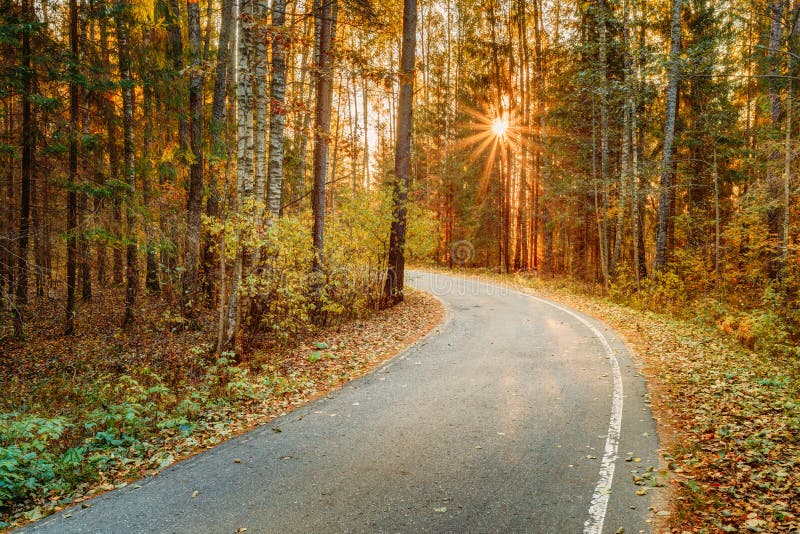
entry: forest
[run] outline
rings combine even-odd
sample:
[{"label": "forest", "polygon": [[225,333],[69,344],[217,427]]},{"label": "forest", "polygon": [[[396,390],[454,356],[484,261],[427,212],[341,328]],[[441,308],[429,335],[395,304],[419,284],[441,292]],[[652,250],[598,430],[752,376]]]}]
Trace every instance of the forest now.
[{"label": "forest", "polygon": [[[148,428],[181,432],[199,407],[244,382],[241,376],[264,362],[259,355],[329,327],[341,327],[391,309],[409,294],[403,283],[406,265],[468,271],[553,283],[641,310],[700,320],[759,354],[796,366],[800,336],[800,271],[798,261],[797,109],[794,103],[800,64],[800,1],[776,0],[270,0],[3,0],[0,25],[0,346],[4,403],[0,426],[0,510],[6,519],[31,508],[34,489],[67,494],[91,475],[74,472],[79,460],[105,450],[141,447]],[[45,468],[3,444],[34,434],[61,447]],[[124,394],[102,387],[109,376],[128,378]],[[75,405],[99,410],[78,430]],[[97,425],[117,429],[98,438]],[[127,422],[148,419],[138,431]],[[71,408],[52,405],[62,395]],[[181,408],[174,420],[161,413]],[[30,474],[15,477],[23,463]],[[150,402],[163,386],[163,400]]]},{"label": "forest", "polygon": [[[381,305],[390,243],[388,225],[408,208],[410,261],[527,272],[589,283],[652,308],[682,308],[687,301],[714,300],[718,318],[744,339],[769,329],[783,346],[796,336],[798,324],[792,312],[797,296],[793,116],[797,6],[783,2],[510,2],[420,2],[413,53],[400,68],[402,9],[396,2],[276,3],[272,7],[188,2],[84,2],[7,3],[3,23],[3,197],[1,277],[5,327],[23,337],[30,307],[43,299],[63,310],[63,332],[79,331],[88,306],[99,294],[122,301],[122,323],[135,322],[138,303],[152,294],[170,300],[176,316],[189,320],[200,309],[219,310],[217,350],[230,349],[245,324],[275,326],[286,319],[286,302],[332,316]],[[413,135],[402,177],[394,169],[403,86],[413,83]]]}]

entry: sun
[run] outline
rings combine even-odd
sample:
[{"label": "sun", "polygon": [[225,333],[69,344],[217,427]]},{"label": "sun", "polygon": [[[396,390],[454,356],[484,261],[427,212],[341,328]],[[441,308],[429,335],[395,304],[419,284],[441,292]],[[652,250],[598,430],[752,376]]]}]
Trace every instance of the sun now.
[{"label": "sun", "polygon": [[462,147],[472,147],[467,159],[470,164],[484,155],[485,161],[480,188],[485,192],[491,177],[491,170],[507,159],[512,151],[524,146],[530,146],[530,140],[531,128],[520,124],[519,117],[515,114],[514,110],[500,107],[483,111],[464,106],[463,111],[474,120],[463,124],[466,134],[458,141],[457,146]]},{"label": "sun", "polygon": [[509,127],[508,120],[503,117],[498,117],[493,120],[491,127],[492,131],[496,137],[504,137]]}]

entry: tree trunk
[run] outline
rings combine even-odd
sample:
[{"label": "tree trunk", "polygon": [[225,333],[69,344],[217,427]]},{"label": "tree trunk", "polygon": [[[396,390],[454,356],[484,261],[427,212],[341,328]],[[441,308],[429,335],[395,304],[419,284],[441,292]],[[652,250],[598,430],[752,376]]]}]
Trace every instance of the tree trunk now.
[{"label": "tree trunk", "polygon": [[612,278],[616,277],[617,268],[622,249],[625,217],[629,184],[631,173],[631,132],[632,114],[636,112],[632,107],[631,99],[633,79],[629,22],[630,13],[629,0],[623,0],[623,18],[622,22],[624,66],[623,105],[623,123],[621,144],[619,194],[617,201],[617,214],[614,245],[609,272]]},{"label": "tree trunk", "polygon": [[79,100],[77,80],[77,66],[79,61],[78,48],[78,13],[77,0],[69,0],[69,38],[71,58],[69,92],[70,103],[69,114],[70,127],[69,136],[69,150],[67,204],[67,224],[66,235],[67,253],[66,276],[67,294],[65,314],[65,335],[74,335],[75,294],[77,255],[77,201],[76,188],[78,160],[78,138]]},{"label": "tree trunk", "polygon": [[[16,209],[14,201],[15,197],[15,167],[13,154],[7,153],[4,158],[4,183],[5,189],[0,197],[6,199],[3,216],[3,228],[1,241],[6,241],[5,245],[0,248],[0,268],[2,268],[2,279],[0,279],[0,293],[2,293],[2,310],[13,310],[13,297],[15,290],[14,279],[15,281],[14,256],[12,241],[14,237]],[[10,95],[8,99],[4,101],[4,113],[5,121],[4,144],[12,145],[16,132],[14,97]]]},{"label": "tree trunk", "polygon": [[[233,22],[234,0],[221,0],[221,24],[219,34],[215,72],[215,78],[212,101],[210,133],[211,137],[210,146],[212,158],[211,171],[208,175],[208,194],[206,208],[207,215],[211,217],[218,217],[221,213],[220,199],[221,195],[220,189],[217,179],[216,165],[219,160],[225,160],[227,170],[228,164],[228,145],[226,131],[226,109],[229,80],[228,71],[231,55]],[[213,293],[214,281],[217,277],[216,270],[219,263],[213,250],[211,237],[207,235],[205,239],[203,254],[205,281],[209,299]]]},{"label": "tree trunk", "polygon": [[395,151],[395,162],[393,186],[393,217],[391,226],[387,274],[384,288],[383,301],[384,306],[389,306],[403,300],[404,280],[407,202],[410,168],[412,133],[413,97],[415,69],[417,10],[416,0],[404,0],[403,19],[403,31],[399,70],[399,96],[397,116],[397,129]]},{"label": "tree trunk", "polygon": [[[21,97],[22,103],[22,145],[21,168],[21,191],[19,215],[19,232],[17,258],[16,288],[14,311],[14,336],[20,339],[23,335],[24,315],[28,300],[28,248],[30,225],[30,207],[34,146],[35,142],[31,101],[33,82],[32,55],[30,39],[30,28],[22,32],[22,42],[21,59],[24,66]],[[26,21],[33,22],[35,15],[30,4],[31,0],[22,0],[23,15]]]},{"label": "tree trunk", "polygon": [[[791,166],[793,158],[792,147],[792,122],[793,98],[792,89],[793,85],[791,77],[789,78],[787,87],[785,121],[784,162],[783,200],[781,208],[783,217],[780,235],[780,259],[783,269],[789,266],[790,224],[791,174]],[[787,53],[787,72],[790,77],[792,74],[792,55]]]},{"label": "tree trunk", "polygon": [[667,89],[664,128],[663,151],[657,220],[655,260],[654,267],[656,271],[663,271],[666,265],[667,236],[669,223],[671,191],[672,186],[671,179],[673,172],[673,147],[680,72],[681,34],[681,14],[682,0],[672,0],[671,37],[668,84]]},{"label": "tree trunk", "polygon": [[[644,247],[640,245],[640,238],[643,233],[640,217],[639,153],[638,112],[640,69],[639,56],[642,43],[638,41],[636,50],[632,45],[629,49],[632,61],[630,89],[628,95],[631,120],[629,137],[631,156],[631,219],[633,234],[632,238],[634,273],[634,280],[638,287],[642,273],[646,267],[640,259],[640,253],[644,253]],[[639,20],[636,4],[634,4],[633,16],[635,24]]]},{"label": "tree trunk", "polygon": [[[239,210],[245,205],[245,201],[253,196],[253,111],[252,74],[251,70],[253,13],[252,0],[239,0],[238,9],[238,37],[237,102],[237,193]],[[231,350],[235,348],[235,341],[238,330],[240,302],[239,287],[243,270],[243,260],[247,250],[238,242],[240,249],[237,253],[231,277],[224,340],[220,350]]]},{"label": "tree trunk", "polygon": [[[142,89],[143,97],[142,111],[144,118],[143,147],[143,156],[146,162],[141,174],[142,193],[145,210],[149,213],[153,194],[152,189],[153,167],[152,163],[153,153],[153,138],[154,134],[153,117],[153,96],[154,90],[152,86],[154,82],[151,77],[151,83],[145,83]],[[146,244],[145,252],[146,256],[146,263],[145,286],[148,291],[156,292],[160,290],[158,271],[158,263],[153,238],[153,225],[150,215],[144,220]],[[143,29],[143,41],[146,46],[151,42],[148,29]],[[152,64],[147,60],[145,69],[141,76],[148,76],[152,68]]]},{"label": "tree trunk", "polygon": [[[89,217],[88,206],[88,193],[84,191],[79,194],[77,207],[78,213],[77,225],[81,230],[78,236],[78,265],[79,281],[81,288],[81,299],[84,303],[92,301],[91,264],[89,242],[84,225]],[[81,118],[81,127],[82,135],[86,138],[91,134],[90,111],[95,101],[94,97],[95,93],[85,89],[83,94],[84,108]],[[95,42],[93,15],[89,17],[85,15],[81,18],[83,22],[80,38],[83,42]],[[90,174],[88,166],[89,158],[84,157],[81,164],[82,174],[82,180],[85,184]],[[90,60],[85,46],[80,55],[82,61],[86,62]],[[89,0],[89,14],[94,15],[94,2]],[[85,5],[82,0],[80,5],[83,9]]]},{"label": "tree trunk", "polygon": [[202,205],[203,187],[203,131],[202,127],[203,85],[201,46],[200,15],[198,0],[187,0],[187,8],[189,35],[189,49],[191,64],[189,83],[190,147],[192,153],[187,208],[187,221],[185,255],[185,266],[182,299],[184,313],[189,313],[196,304]]},{"label": "tree trunk", "polygon": [[286,0],[273,0],[272,13],[272,58],[270,92],[271,99],[268,166],[268,199],[267,203],[269,212],[273,219],[279,217],[281,208],[283,187],[283,160],[284,132],[286,111],[285,106],[286,78],[286,49],[289,38],[285,26],[285,20]]},{"label": "tree trunk", "polygon": [[[173,64],[173,76],[180,76],[183,70],[183,47],[181,27],[180,23],[181,17],[180,6],[178,0],[169,0],[169,14],[166,21],[167,32],[168,36],[169,56],[171,56]],[[179,142],[181,150],[184,152],[188,149],[190,136],[189,127],[183,102],[178,102],[177,109],[179,125]]]},{"label": "tree trunk", "polygon": [[[316,93],[316,107],[314,127],[315,142],[313,164],[314,185],[312,196],[313,226],[312,232],[314,257],[313,262],[313,272],[321,277],[324,261],[324,227],[328,157],[330,138],[331,102],[333,78],[332,59],[332,33],[334,29],[334,14],[337,7],[337,0],[329,2],[319,2],[315,15],[320,24],[317,64]],[[315,280],[313,284],[317,285],[319,281]]]},{"label": "tree trunk", "polygon": [[599,76],[600,92],[600,160],[602,211],[600,243],[602,253],[602,269],[604,284],[608,284],[610,259],[609,254],[609,234],[608,227],[609,203],[608,198],[609,176],[609,132],[608,107],[609,85],[608,81],[607,34],[607,10],[604,0],[599,0],[599,13],[600,39],[599,50],[600,72]]},{"label": "tree trunk", "polygon": [[135,319],[134,307],[138,289],[138,270],[136,232],[135,199],[136,186],[135,173],[133,126],[134,114],[134,97],[129,46],[129,31],[128,20],[130,5],[128,0],[117,0],[115,19],[117,30],[118,60],[122,94],[123,116],[123,148],[125,181],[128,187],[126,195],[126,274],[125,307],[123,325],[130,325]]},{"label": "tree trunk", "polygon": [[233,22],[234,0],[222,0],[221,13],[221,22],[218,41],[211,115],[211,151],[215,158],[223,158],[226,154],[226,146],[224,132],[225,127],[228,78],[228,65],[231,54],[231,35]]},{"label": "tree trunk", "polygon": [[[266,32],[265,28],[267,16],[265,7],[259,2],[255,2],[255,8],[256,22],[253,26],[254,52],[251,61],[253,65],[255,110],[254,150],[255,166],[254,197],[262,209],[259,209],[259,215],[263,214],[264,210],[267,170],[267,138],[268,108],[266,80],[267,59]],[[260,254],[260,247],[256,247],[253,251],[253,261],[257,261]]]},{"label": "tree trunk", "polygon": [[[311,54],[304,52],[303,63],[304,67],[301,72],[301,90],[304,97],[305,110],[298,122],[296,133],[299,138],[298,158],[299,162],[298,176],[299,182],[296,186],[297,190],[294,201],[299,201],[306,193],[307,156],[308,134],[311,124],[311,115],[312,101],[315,91],[315,85],[311,83],[305,84],[304,78],[306,71],[311,70],[318,64],[319,36],[322,23],[316,15],[321,0],[313,0],[313,23],[314,43]],[[309,90],[306,96],[304,89],[307,84]],[[311,24],[307,29],[311,32]]]}]

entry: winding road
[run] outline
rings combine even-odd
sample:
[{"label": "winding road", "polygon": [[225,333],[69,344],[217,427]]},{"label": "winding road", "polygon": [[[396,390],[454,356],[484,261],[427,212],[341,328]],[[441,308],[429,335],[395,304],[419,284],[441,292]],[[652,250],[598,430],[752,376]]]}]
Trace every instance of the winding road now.
[{"label": "winding road", "polygon": [[174,533],[295,532],[519,532],[552,533],[649,532],[650,495],[638,496],[630,473],[658,465],[656,430],[646,401],[644,382],[622,343],[606,325],[553,302],[488,283],[437,274],[410,272],[408,282],[441,298],[448,310],[445,324],[364,378],[353,381],[340,390],[257,429],[174,466],[156,476],[95,498],[86,509],[76,506],[27,527],[22,532]]}]

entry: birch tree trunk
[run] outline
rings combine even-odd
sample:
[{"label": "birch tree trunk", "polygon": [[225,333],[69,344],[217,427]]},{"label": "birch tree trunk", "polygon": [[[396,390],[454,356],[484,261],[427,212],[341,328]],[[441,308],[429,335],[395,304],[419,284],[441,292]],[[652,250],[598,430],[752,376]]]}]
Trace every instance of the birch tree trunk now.
[{"label": "birch tree trunk", "polygon": [[231,54],[233,22],[234,0],[221,0],[221,22],[218,41],[211,115],[211,152],[216,158],[224,157],[226,152],[224,131],[225,127],[228,78],[228,66]]},{"label": "birch tree trunk", "polygon": [[[252,80],[250,68],[253,17],[251,0],[239,0],[238,9],[238,43],[237,52],[238,62],[236,86],[237,90],[237,188],[238,206],[240,210],[253,195],[253,117]],[[237,253],[234,263],[228,299],[225,333],[220,351],[233,349],[238,328],[239,310],[239,287],[242,275],[245,249],[238,243],[240,249]]]},{"label": "birch tree trunk", "polygon": [[[299,168],[298,172],[299,180],[295,201],[301,199],[306,193],[307,157],[307,148],[312,115],[311,111],[313,98],[315,93],[315,83],[308,83],[308,93],[304,97],[305,110],[302,116],[298,121],[300,125],[297,130],[299,137],[299,145],[298,152]],[[305,87],[305,72],[318,64],[319,36],[321,28],[321,21],[316,15],[319,8],[320,0],[313,0],[313,42],[312,53],[305,52],[303,58],[304,67],[301,72],[301,88]],[[312,32],[312,25],[309,25],[308,30]]]},{"label": "birch tree trunk", "polygon": [[[266,27],[267,11],[260,1],[253,0],[254,4],[255,18],[252,31],[253,47],[254,54],[250,58],[253,68],[255,99],[255,119],[254,142],[255,172],[253,195],[256,202],[263,206],[265,199],[267,168],[267,139],[268,109],[266,78],[267,60]],[[257,246],[254,250],[254,261],[258,257],[260,250]],[[259,215],[263,214],[263,209],[259,208]]]},{"label": "birch tree trunk", "polygon": [[273,220],[280,216],[283,189],[284,135],[286,110],[285,105],[286,81],[286,50],[288,39],[285,26],[285,20],[286,0],[273,0],[272,13],[272,56],[270,94],[270,115],[269,150],[267,174],[268,180],[268,191],[267,208]]}]

